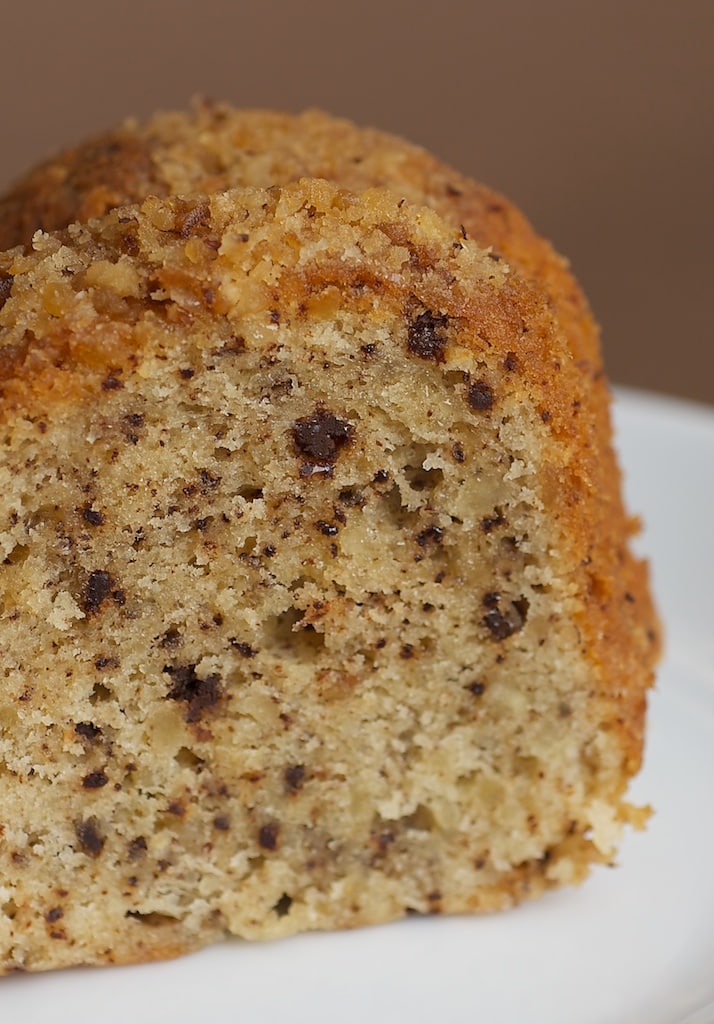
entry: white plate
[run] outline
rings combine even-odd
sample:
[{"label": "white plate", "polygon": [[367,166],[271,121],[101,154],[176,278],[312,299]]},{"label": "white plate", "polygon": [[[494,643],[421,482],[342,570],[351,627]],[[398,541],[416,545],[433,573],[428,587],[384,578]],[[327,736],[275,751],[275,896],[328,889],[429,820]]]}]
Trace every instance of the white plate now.
[{"label": "white plate", "polygon": [[599,869],[581,889],[560,891],[501,916],[463,919],[413,919],[393,925],[341,934],[313,934],[269,944],[227,943],[171,963],[7,978],[0,985],[0,1020],[5,1024],[109,1024],[219,1021],[351,1024],[388,1021],[416,1024],[711,1024],[714,1020],[714,461],[714,410],[625,391],[619,397],[616,414],[630,506],[647,514],[647,530],[639,544],[654,560],[656,592],[667,629],[667,654],[652,701],[646,764],[633,789],[633,798],[654,804],[657,812],[646,833],[627,835],[617,870]]}]

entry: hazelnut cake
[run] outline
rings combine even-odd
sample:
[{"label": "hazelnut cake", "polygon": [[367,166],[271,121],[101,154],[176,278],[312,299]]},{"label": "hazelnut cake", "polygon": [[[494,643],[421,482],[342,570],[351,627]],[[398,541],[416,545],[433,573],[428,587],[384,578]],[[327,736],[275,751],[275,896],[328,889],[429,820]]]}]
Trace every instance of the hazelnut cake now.
[{"label": "hazelnut cake", "polygon": [[601,378],[539,276],[495,258],[450,219],[394,190],[287,177],[282,185],[151,196],[17,246],[0,256],[1,578],[0,805],[0,971],[32,970],[171,957],[229,935],[257,939],[392,920],[409,913],[488,912],[584,877],[591,865],[612,858],[623,823],[642,818],[626,801],[626,787],[641,761],[646,693],[658,651],[645,567],[632,556],[606,426]]}]

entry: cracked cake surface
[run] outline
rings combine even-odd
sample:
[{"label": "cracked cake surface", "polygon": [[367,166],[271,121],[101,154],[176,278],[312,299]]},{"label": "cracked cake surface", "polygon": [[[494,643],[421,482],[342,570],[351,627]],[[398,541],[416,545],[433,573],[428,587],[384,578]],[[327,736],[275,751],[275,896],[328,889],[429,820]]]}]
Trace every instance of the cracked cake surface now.
[{"label": "cracked cake surface", "polygon": [[639,816],[625,801],[626,784],[641,762],[645,702],[658,642],[644,568],[629,552],[618,482],[603,442],[601,398],[546,294],[436,213],[381,188],[358,194],[312,178],[273,188],[250,187],[176,198],[152,196],[0,256],[1,581],[3,682],[0,702],[0,962],[4,971],[141,960],[178,954],[231,934],[253,939],[387,921],[406,913],[491,911],[584,877],[590,865],[611,858],[622,824]]}]

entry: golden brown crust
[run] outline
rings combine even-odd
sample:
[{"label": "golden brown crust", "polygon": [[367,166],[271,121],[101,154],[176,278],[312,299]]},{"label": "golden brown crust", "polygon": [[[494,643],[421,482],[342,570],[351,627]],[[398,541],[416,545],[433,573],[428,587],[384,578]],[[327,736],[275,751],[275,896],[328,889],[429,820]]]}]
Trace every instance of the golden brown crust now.
[{"label": "golden brown crust", "polygon": [[263,110],[236,110],[225,104],[197,102],[192,112],[160,114],[142,126],[131,120],[115,131],[68,150],[37,167],[0,200],[0,250],[27,244],[36,229],[52,231],[101,215],[116,206],[143,200],[146,196],[208,192],[249,185],[268,187],[307,177],[323,177],[356,193],[372,187],[386,187],[414,203],[430,206],[455,227],[462,226],[471,238],[509,260],[523,276],[535,282],[549,297],[578,357],[588,362],[586,372],[601,373],[598,333],[586,300],[567,263],[506,198],[486,186],[469,179],[419,147],[388,133],[358,126],[312,109],[298,116]]}]

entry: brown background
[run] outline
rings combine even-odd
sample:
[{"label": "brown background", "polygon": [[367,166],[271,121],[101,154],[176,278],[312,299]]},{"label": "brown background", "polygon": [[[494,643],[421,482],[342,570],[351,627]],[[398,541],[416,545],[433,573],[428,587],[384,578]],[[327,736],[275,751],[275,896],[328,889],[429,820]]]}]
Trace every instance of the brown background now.
[{"label": "brown background", "polygon": [[510,195],[572,261],[603,326],[606,361],[614,381],[714,402],[714,340],[712,330],[712,208],[714,135],[712,131],[714,4],[711,0],[437,0],[364,0],[357,4],[328,0],[254,0],[253,4],[223,0],[127,0],[122,4],[97,0],[37,0],[24,4],[0,0],[0,140],[0,189],[48,152],[109,126],[130,114],[145,116],[157,108],[181,107],[197,92],[239,104],[298,110],[310,104],[409,136],[460,168]]}]

